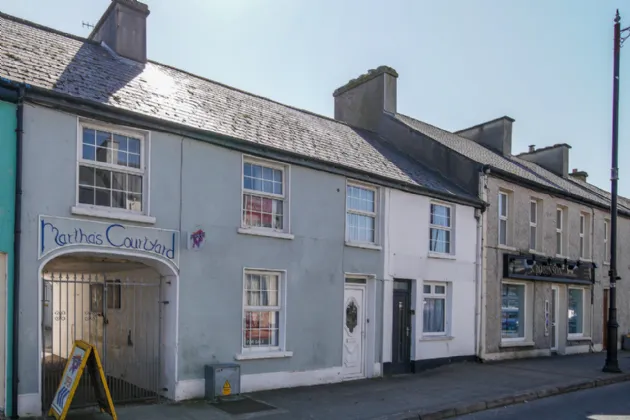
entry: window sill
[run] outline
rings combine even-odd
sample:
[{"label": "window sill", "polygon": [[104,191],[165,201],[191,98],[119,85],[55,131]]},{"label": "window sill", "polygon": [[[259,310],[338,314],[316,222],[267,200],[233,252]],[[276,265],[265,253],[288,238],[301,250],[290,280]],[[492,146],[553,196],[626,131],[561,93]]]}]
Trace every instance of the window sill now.
[{"label": "window sill", "polygon": [[235,360],[252,360],[265,359],[284,358],[293,357],[293,351],[270,351],[268,352],[247,352],[234,355]]},{"label": "window sill", "polygon": [[241,228],[236,231],[240,234],[244,234],[258,236],[276,238],[290,240],[294,240],[294,235],[286,233],[274,231],[268,231],[258,230],[250,228]]},{"label": "window sill", "polygon": [[591,263],[592,261],[592,259],[582,258],[577,259],[581,262],[586,262]]},{"label": "window sill", "polygon": [[427,255],[428,258],[445,259],[451,260],[455,260],[456,258],[456,256],[452,254],[438,253],[433,252],[429,252]]},{"label": "window sill", "polygon": [[454,339],[456,337],[444,335],[434,335],[436,336],[428,335],[424,335],[426,336],[422,336],[419,340],[420,342],[433,341],[450,341]]},{"label": "window sill", "polygon": [[532,347],[536,344],[532,341],[519,340],[517,341],[506,341],[502,340],[500,344],[501,349],[502,348],[519,347]]},{"label": "window sill", "polygon": [[380,251],[382,250],[382,246],[370,243],[365,243],[349,241],[345,241],[346,246],[373,250]]},{"label": "window sill", "polygon": [[603,265],[610,266],[610,262],[609,261],[605,261],[604,263],[603,261]]},{"label": "window sill", "polygon": [[580,341],[592,341],[592,338],[587,336],[568,336],[567,339],[567,341],[573,342]]},{"label": "window sill", "polygon": [[74,215],[88,216],[109,219],[128,221],[149,224],[156,224],[156,218],[151,216],[140,214],[115,211],[91,207],[73,206],[71,208],[71,213]]},{"label": "window sill", "polygon": [[563,255],[557,254],[556,253],[555,257],[561,259],[569,259],[569,257]]},{"label": "window sill", "polygon": [[530,250],[529,248],[528,253],[540,256],[547,256],[543,252],[531,249]]},{"label": "window sill", "polygon": [[499,244],[498,247],[499,249],[511,251],[517,251],[519,250],[515,247],[506,245]]}]

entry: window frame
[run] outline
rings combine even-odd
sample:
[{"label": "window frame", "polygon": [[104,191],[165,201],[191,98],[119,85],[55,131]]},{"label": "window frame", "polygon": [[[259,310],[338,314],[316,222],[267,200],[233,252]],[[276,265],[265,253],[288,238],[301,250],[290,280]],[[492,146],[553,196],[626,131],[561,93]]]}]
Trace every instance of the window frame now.
[{"label": "window frame", "polygon": [[[240,187],[241,191],[240,198],[240,228],[246,231],[253,232],[259,232],[263,234],[287,234],[291,232],[291,221],[290,188],[289,190],[291,168],[289,164],[283,163],[261,158],[255,156],[243,154],[241,161],[241,168]],[[283,228],[279,229],[260,226],[250,226],[245,223],[245,218],[244,195],[246,194],[283,201]],[[245,173],[244,169],[246,163],[265,167],[282,171],[282,188],[283,194],[268,193],[261,191],[246,189],[244,185]]]},{"label": "window frame", "polygon": [[[75,192],[75,204],[73,208],[96,212],[99,217],[117,217],[150,216],[150,155],[151,131],[137,129],[132,127],[106,123],[85,118],[77,118],[76,165]],[[85,166],[139,176],[142,178],[142,210],[138,211],[110,206],[81,203],[79,202],[80,166]],[[135,138],[140,141],[140,168],[131,168],[111,163],[88,160],[83,158],[83,132],[84,128],[107,132]],[[104,211],[108,215],[101,215]]]},{"label": "window frame", "polygon": [[[105,279],[107,280],[93,282],[89,284],[90,312],[97,313],[100,311],[93,310],[99,308],[94,308],[92,295],[94,294],[93,290],[99,289],[102,297],[101,302],[102,307],[100,313],[104,314],[106,309],[107,312],[114,311],[122,311],[122,305],[123,295],[122,293],[123,285],[120,279]],[[110,289],[112,292],[112,301],[113,305],[111,308],[109,305]],[[118,307],[114,304],[118,302]]]},{"label": "window frame", "polygon": [[[540,209],[539,210],[540,205],[539,200],[534,198],[530,198],[530,208],[529,231],[529,249],[533,251],[539,251],[539,246],[540,242],[539,237],[539,232],[538,225]],[[534,247],[532,247],[531,238],[532,237],[531,233],[532,227],[534,230]],[[532,205],[535,205],[535,210],[533,214],[535,219],[532,223]]]},{"label": "window frame", "polygon": [[[380,188],[376,186],[354,180],[346,179],[344,199],[345,212],[344,217],[344,235],[346,243],[352,245],[368,245],[377,246],[380,242],[380,228],[379,224],[380,204]],[[351,239],[349,236],[348,227],[348,214],[355,214],[374,218],[374,241],[362,241]],[[367,212],[359,210],[350,209],[348,206],[348,187],[354,187],[372,191],[374,194],[374,212]]]},{"label": "window frame", "polygon": [[[510,231],[509,226],[510,204],[510,192],[501,190],[498,194],[498,238],[497,238],[499,246],[510,246]],[[501,222],[505,220],[505,243],[501,243]],[[505,215],[501,215],[501,196],[505,196]]]},{"label": "window frame", "polygon": [[[434,254],[443,255],[452,255],[455,253],[454,248],[455,242],[454,233],[454,221],[455,209],[453,205],[448,203],[434,201],[429,202],[429,245],[428,243],[429,254],[436,255]],[[448,252],[444,252],[433,250],[431,250],[431,233],[433,229],[441,230],[449,232],[449,247]],[[447,227],[439,225],[434,225],[432,222],[433,211],[433,206],[437,206],[444,207],[449,209],[449,226]]]},{"label": "window frame", "polygon": [[591,215],[586,212],[580,212],[579,233],[579,258],[582,260],[586,260],[591,261],[592,257],[591,255],[592,251],[591,234]]},{"label": "window frame", "polygon": [[[242,296],[241,321],[241,327],[240,331],[241,339],[241,348],[240,355],[246,355],[272,353],[276,353],[282,355],[286,349],[286,322],[287,270],[282,270],[251,268],[243,268],[241,288]],[[245,347],[245,327],[246,313],[250,307],[249,311],[258,312],[272,312],[279,311],[278,334],[278,346],[269,346]],[[247,291],[246,287],[248,274],[263,275],[278,275],[278,298],[279,306],[247,306]]]},{"label": "window frame", "polygon": [[[567,298],[566,302],[567,314],[567,322],[566,326],[567,330],[567,338],[579,338],[586,337],[587,319],[587,304],[586,300],[587,292],[586,294],[587,289],[585,287],[569,286],[567,288]],[[581,316],[582,320],[582,332],[578,333],[569,333],[569,316],[568,316],[570,292],[572,290],[578,290],[581,292],[582,304],[582,312]]]},{"label": "window frame", "polygon": [[500,341],[503,345],[513,343],[527,342],[531,340],[531,335],[528,329],[530,327],[529,312],[530,311],[529,306],[529,284],[525,282],[509,280],[501,280],[500,285],[501,289],[500,293],[501,299],[499,303],[500,305],[499,312],[502,313],[503,302],[502,301],[502,289],[504,285],[523,286],[524,299],[523,300],[524,311],[523,318],[523,337],[510,337],[504,338],[502,335],[502,314],[499,318]]},{"label": "window frame", "polygon": [[[555,225],[556,237],[556,256],[560,257],[564,257],[566,252],[566,248],[565,237],[566,233],[565,226],[565,221],[566,213],[567,209],[565,207],[557,206],[556,211],[556,221]],[[560,245],[561,249],[559,251],[557,248],[557,237],[560,233]],[[558,227],[558,219],[560,221],[560,227]],[[560,212],[560,218],[558,218],[558,212]]]},{"label": "window frame", "polygon": [[604,221],[604,263],[608,264],[610,261],[610,245],[609,241],[610,235],[610,222],[607,218]]},{"label": "window frame", "polygon": [[[449,285],[447,282],[433,281],[423,281],[422,284],[422,325],[422,336],[425,337],[448,336],[450,327],[449,306]],[[428,332],[424,331],[424,301],[426,298],[435,299],[444,299],[444,331],[438,332]],[[439,294],[435,292],[435,286],[440,286],[444,287],[444,294]],[[430,292],[425,294],[424,287],[429,285],[430,289]]]}]

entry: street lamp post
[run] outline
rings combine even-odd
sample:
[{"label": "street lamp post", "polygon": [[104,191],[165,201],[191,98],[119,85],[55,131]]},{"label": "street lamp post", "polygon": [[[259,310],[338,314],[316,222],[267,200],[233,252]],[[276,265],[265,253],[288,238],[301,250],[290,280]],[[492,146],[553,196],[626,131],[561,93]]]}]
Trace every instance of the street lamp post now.
[{"label": "street lamp post", "polygon": [[[614,22],[614,60],[613,101],[612,154],[611,185],[611,229],[610,252],[610,267],[609,274],[610,278],[609,309],[607,328],[608,328],[607,341],[607,355],[603,372],[620,373],[620,371],[617,354],[618,334],[618,328],[616,304],[616,282],[619,278],[617,274],[617,212],[618,190],[618,122],[620,50],[623,43],[630,35],[630,27],[621,30],[619,10],[617,10]],[[621,37],[623,33],[626,37]]]}]

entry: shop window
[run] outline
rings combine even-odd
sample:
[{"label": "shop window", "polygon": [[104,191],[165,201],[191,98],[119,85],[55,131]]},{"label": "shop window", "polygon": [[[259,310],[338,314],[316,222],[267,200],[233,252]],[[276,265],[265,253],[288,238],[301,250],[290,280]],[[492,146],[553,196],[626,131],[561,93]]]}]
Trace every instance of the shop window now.
[{"label": "shop window", "polygon": [[584,334],[584,323],[585,315],[584,306],[584,289],[578,288],[569,288],[568,291],[568,334],[570,336],[579,336]]},{"label": "shop window", "polygon": [[525,339],[526,335],[526,286],[523,284],[503,283],[502,288],[501,329],[501,336],[503,340],[512,340]]}]

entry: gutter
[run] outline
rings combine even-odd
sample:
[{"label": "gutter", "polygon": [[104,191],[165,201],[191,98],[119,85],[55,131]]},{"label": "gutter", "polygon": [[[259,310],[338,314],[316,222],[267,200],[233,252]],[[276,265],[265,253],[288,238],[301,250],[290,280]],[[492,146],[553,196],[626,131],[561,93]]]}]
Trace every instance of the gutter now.
[{"label": "gutter", "polygon": [[13,330],[11,335],[12,353],[10,358],[12,379],[11,384],[11,418],[15,419],[19,418],[18,412],[19,358],[19,339],[18,335],[19,327],[19,316],[20,308],[19,304],[20,280],[21,221],[22,195],[22,159],[23,149],[22,145],[23,135],[23,105],[25,93],[25,88],[23,84],[19,89],[16,114],[17,121],[16,134],[16,174],[15,207],[14,224],[15,228],[14,237],[14,250],[13,293],[11,298],[13,305],[12,318],[12,324]]},{"label": "gutter", "polygon": [[[55,108],[108,122],[121,123],[140,128],[160,131],[201,141],[245,153],[252,154],[335,174],[403,191],[477,208],[484,208],[485,204],[476,198],[471,198],[445,194],[422,186],[414,185],[392,180],[386,177],[301,155],[270,147],[259,145],[253,142],[222,134],[199,129],[119,108],[113,106],[34,86],[29,86],[28,93],[28,99],[42,102],[43,105],[53,105]],[[0,79],[0,83],[6,80]]]}]

